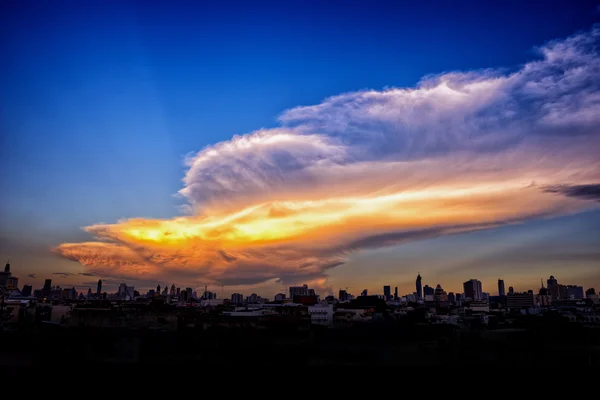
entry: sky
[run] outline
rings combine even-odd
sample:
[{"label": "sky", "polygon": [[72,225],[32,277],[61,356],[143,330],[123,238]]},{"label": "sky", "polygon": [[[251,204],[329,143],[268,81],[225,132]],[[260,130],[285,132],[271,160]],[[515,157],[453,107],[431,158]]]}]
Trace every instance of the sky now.
[{"label": "sky", "polygon": [[110,292],[124,281],[142,290],[161,285],[201,288],[207,285],[216,292],[270,295],[305,282],[322,294],[348,287],[350,292],[382,293],[382,285],[398,286],[400,294],[412,293],[418,271],[424,283],[460,293],[464,281],[473,278],[483,281],[483,290],[495,294],[498,277],[517,290],[537,289],[552,273],[561,283],[600,288],[600,2],[594,1],[517,2],[421,1],[417,2],[295,1],[278,2],[28,1],[5,0],[0,6],[0,88],[0,257],[9,260],[20,283],[40,287],[44,279],[85,291],[101,278]]}]

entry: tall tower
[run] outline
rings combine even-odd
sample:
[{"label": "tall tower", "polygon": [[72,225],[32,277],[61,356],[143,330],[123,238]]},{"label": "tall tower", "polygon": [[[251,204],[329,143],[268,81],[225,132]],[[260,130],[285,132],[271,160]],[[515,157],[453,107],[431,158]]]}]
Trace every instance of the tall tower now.
[{"label": "tall tower", "polygon": [[98,280],[97,287],[97,295],[100,295],[101,294],[102,286],[102,280],[100,280],[102,279]]},{"label": "tall tower", "polygon": [[499,296],[503,296],[502,297],[506,295],[505,289],[504,280],[500,279],[498,279],[498,290]]},{"label": "tall tower", "polygon": [[8,260],[5,266],[4,272],[6,273],[10,273],[10,264]]},{"label": "tall tower", "polygon": [[420,275],[420,273],[419,272],[416,281],[416,291],[417,299],[423,298],[422,297],[422,279]]}]

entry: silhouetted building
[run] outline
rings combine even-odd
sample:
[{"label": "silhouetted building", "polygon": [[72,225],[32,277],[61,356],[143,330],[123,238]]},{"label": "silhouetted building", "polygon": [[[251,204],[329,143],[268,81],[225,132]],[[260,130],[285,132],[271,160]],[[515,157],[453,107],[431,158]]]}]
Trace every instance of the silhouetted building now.
[{"label": "silhouetted building", "polygon": [[511,285],[509,288],[509,294],[513,294],[514,293],[514,289]]},{"label": "silhouetted building", "polygon": [[399,296],[398,298],[398,287],[395,287],[394,294],[394,300],[398,300]]},{"label": "silhouetted building", "polygon": [[28,297],[32,295],[32,286],[30,285],[24,285],[22,290],[21,292],[23,297]]},{"label": "silhouetted building", "polygon": [[572,285],[567,285],[567,298],[578,299],[582,299],[585,297],[584,294],[584,290],[582,286]]},{"label": "silhouetted building", "polygon": [[416,293],[417,299],[421,299],[423,297],[422,284],[422,279],[420,275],[419,273],[416,279]]},{"label": "silhouetted building", "polygon": [[244,298],[242,294],[238,293],[233,293],[231,296],[231,302],[235,304],[242,304]]},{"label": "silhouetted building", "polygon": [[505,288],[504,280],[500,279],[498,279],[498,295],[500,296],[504,296],[506,295]]},{"label": "silhouetted building", "polygon": [[434,299],[438,305],[444,305],[441,303],[447,303],[448,300],[446,292],[443,290],[440,284],[438,284],[435,289],[434,294]]},{"label": "silhouetted building", "polygon": [[423,296],[433,296],[435,291],[435,289],[434,288],[427,285],[426,284],[423,288]]},{"label": "silhouetted building", "polygon": [[384,298],[387,302],[388,301],[391,299],[391,287],[389,286],[384,286],[383,288],[384,294]]},{"label": "silhouetted building", "polygon": [[348,294],[346,290],[339,289],[339,301],[347,301],[348,299]]},{"label": "silhouetted building", "polygon": [[513,309],[518,309],[536,307],[546,307],[551,305],[552,300],[549,295],[535,295],[532,290],[531,290],[526,293],[510,293],[507,297],[507,307]]},{"label": "silhouetted building", "polygon": [[368,295],[368,291],[369,290],[365,289],[361,292],[361,296],[366,296]]},{"label": "silhouetted building", "polygon": [[455,295],[453,292],[449,292],[447,296],[448,298],[448,302],[451,304],[455,304],[456,300]]},{"label": "silhouetted building", "polygon": [[292,299],[296,296],[305,296],[309,295],[309,291],[308,286],[305,284],[301,286],[293,286],[289,287],[289,292],[291,300]]},{"label": "silhouetted building", "polygon": [[472,279],[463,283],[464,291],[464,295],[466,300],[482,300],[482,286],[480,281],[476,279]]},{"label": "silhouetted building", "polygon": [[173,296],[177,295],[176,294],[176,288],[174,284],[172,284],[170,291],[170,295]]},{"label": "silhouetted building", "polygon": [[42,290],[43,292],[42,298],[43,297],[48,297],[52,288],[52,280],[50,279],[45,279],[45,282]]},{"label": "silhouetted building", "polygon": [[285,293],[279,293],[275,295],[274,300],[277,302],[281,302],[287,299]]}]

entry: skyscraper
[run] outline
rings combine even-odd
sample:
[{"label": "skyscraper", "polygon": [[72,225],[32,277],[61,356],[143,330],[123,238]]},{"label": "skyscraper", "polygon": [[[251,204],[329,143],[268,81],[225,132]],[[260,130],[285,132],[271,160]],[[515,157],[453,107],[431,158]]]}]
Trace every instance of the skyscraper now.
[{"label": "skyscraper", "polygon": [[48,297],[52,288],[52,280],[50,279],[45,279],[45,282],[42,291],[43,291],[43,295],[44,297]]},{"label": "skyscraper", "polygon": [[388,285],[387,285],[383,287],[384,295],[384,297],[386,301],[391,299],[391,287]]},{"label": "skyscraper", "polygon": [[463,283],[465,298],[469,300],[482,300],[482,286],[480,281],[476,279],[472,279]]},{"label": "skyscraper", "polygon": [[417,299],[423,298],[422,297],[422,279],[420,275],[420,273],[419,272],[416,281],[416,289]]},{"label": "skyscraper", "polygon": [[394,294],[394,300],[398,300],[398,287],[395,287]]},{"label": "skyscraper", "polygon": [[498,292],[499,296],[504,296],[506,295],[504,282],[502,279],[498,279]]},{"label": "skyscraper", "polygon": [[102,279],[98,280],[97,287],[97,295],[100,295],[101,294],[102,286],[102,280],[100,280]]},{"label": "skyscraper", "polygon": [[435,288],[434,290],[434,288],[429,286],[430,285],[425,285],[423,288],[423,296],[434,295]]}]

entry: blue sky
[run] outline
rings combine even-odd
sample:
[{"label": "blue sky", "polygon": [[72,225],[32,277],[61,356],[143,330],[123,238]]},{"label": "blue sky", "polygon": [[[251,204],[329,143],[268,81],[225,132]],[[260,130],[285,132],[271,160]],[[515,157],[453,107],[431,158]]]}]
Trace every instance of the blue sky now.
[{"label": "blue sky", "polygon": [[[236,135],[278,126],[277,116],[295,106],[317,104],[329,96],[370,88],[413,87],[423,76],[450,71],[495,68],[514,69],[536,57],[533,47],[586,30],[599,20],[598,1],[557,2],[478,2],[424,1],[414,2],[296,1],[282,2],[22,1],[3,1],[0,17],[2,64],[0,78],[2,198],[0,217],[0,256],[11,258],[22,280],[30,272],[41,277],[56,270],[80,270],[76,263],[55,257],[47,249],[63,242],[88,240],[82,226],[134,217],[167,218],[177,216],[186,200],[173,195],[183,187],[184,156]],[[412,243],[409,250],[422,255],[419,265],[427,261],[431,246],[450,246],[445,255],[473,245],[490,246],[490,234],[508,243],[528,234],[547,233],[559,242],[564,238],[591,246],[600,243],[595,227],[600,223],[600,212],[591,210],[584,216],[562,217],[550,222],[529,222],[517,227]],[[403,246],[361,254],[333,273],[334,285],[350,279],[365,254],[383,265],[373,289],[384,279],[396,279],[389,267],[398,261],[389,255],[400,253]],[[401,272],[413,276],[416,266]],[[585,268],[598,265],[590,260]]]}]

